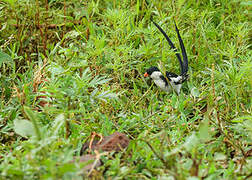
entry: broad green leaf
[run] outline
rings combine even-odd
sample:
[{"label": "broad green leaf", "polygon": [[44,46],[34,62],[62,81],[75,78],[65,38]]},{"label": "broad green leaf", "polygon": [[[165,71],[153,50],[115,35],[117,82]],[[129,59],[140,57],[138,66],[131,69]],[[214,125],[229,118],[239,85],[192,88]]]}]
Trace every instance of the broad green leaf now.
[{"label": "broad green leaf", "polygon": [[23,137],[35,136],[35,132],[32,122],[31,122],[27,120],[21,120],[15,119],[14,122],[14,130],[15,132]]},{"label": "broad green leaf", "polygon": [[58,75],[64,72],[64,68],[61,66],[57,64],[53,63],[51,63],[53,64],[49,66],[48,71],[54,75]]},{"label": "broad green leaf", "polygon": [[204,120],[201,124],[199,130],[198,138],[204,142],[210,139],[211,136],[209,132],[209,128],[208,123],[210,122],[206,119],[204,119]]},{"label": "broad green leaf", "polygon": [[246,129],[248,132],[249,136],[248,136],[252,141],[252,119],[251,118],[245,121],[243,122],[245,123],[243,123],[246,128]]},{"label": "broad green leaf", "polygon": [[54,136],[58,134],[59,130],[64,123],[65,121],[64,114],[59,114],[61,115],[58,115],[55,119],[52,129],[53,129],[53,134]]},{"label": "broad green leaf", "polygon": [[35,114],[29,107],[25,106],[24,105],[24,110],[27,116],[28,116],[32,123],[36,134],[38,140],[41,140],[41,134],[38,123],[39,122],[37,116]]},{"label": "broad green leaf", "polygon": [[198,89],[195,87],[194,86],[191,90],[192,97],[193,95],[195,98],[199,97],[200,93]]},{"label": "broad green leaf", "polygon": [[13,66],[14,61],[13,60],[9,55],[5,53],[0,51],[0,68],[4,62],[5,63],[6,63],[12,66]]},{"label": "broad green leaf", "polygon": [[214,160],[217,161],[222,161],[227,159],[225,158],[227,158],[225,154],[218,152],[217,151],[214,155]]},{"label": "broad green leaf", "polygon": [[198,144],[199,140],[195,134],[194,132],[191,136],[187,137],[186,141],[183,146],[184,146],[187,151],[190,151]]}]

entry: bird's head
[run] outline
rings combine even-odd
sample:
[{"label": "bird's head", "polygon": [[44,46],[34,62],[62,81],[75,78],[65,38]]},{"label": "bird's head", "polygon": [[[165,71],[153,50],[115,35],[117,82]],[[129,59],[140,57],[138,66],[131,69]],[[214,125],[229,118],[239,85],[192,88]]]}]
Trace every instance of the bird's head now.
[{"label": "bird's head", "polygon": [[153,73],[157,72],[155,73],[159,72],[160,74],[160,70],[156,67],[151,67],[148,69],[147,70],[144,75],[144,77],[148,77],[148,76],[152,77]]}]

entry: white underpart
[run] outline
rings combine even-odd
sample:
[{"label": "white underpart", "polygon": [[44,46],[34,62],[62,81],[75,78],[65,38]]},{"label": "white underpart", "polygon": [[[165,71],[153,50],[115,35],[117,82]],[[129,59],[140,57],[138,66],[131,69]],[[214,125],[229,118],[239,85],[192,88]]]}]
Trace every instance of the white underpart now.
[{"label": "white underpart", "polygon": [[174,82],[177,82],[181,80],[182,78],[182,76],[179,76],[175,78],[170,77],[171,81],[170,80],[167,86],[166,86],[165,82],[159,77],[163,74],[159,71],[156,71],[152,73],[150,77],[151,77],[155,84],[159,87],[164,91],[169,92],[173,91],[172,90],[170,86],[171,84],[173,88],[179,95],[182,84],[174,84]]}]

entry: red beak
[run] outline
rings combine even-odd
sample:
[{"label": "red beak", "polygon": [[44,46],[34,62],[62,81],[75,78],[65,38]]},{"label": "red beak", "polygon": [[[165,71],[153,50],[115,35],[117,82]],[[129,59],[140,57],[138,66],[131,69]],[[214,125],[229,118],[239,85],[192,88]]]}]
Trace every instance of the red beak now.
[{"label": "red beak", "polygon": [[148,77],[150,75],[146,72],[145,71],[144,77]]}]

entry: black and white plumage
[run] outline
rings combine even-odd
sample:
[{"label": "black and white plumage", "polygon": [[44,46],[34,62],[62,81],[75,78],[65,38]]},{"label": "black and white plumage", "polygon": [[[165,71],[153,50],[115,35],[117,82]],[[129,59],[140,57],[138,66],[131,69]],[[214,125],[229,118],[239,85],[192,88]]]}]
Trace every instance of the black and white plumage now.
[{"label": "black and white plumage", "polygon": [[164,36],[168,42],[171,47],[176,53],[177,58],[180,64],[181,70],[181,71],[180,75],[170,72],[166,72],[165,76],[162,74],[160,70],[156,67],[151,67],[145,72],[144,77],[148,77],[148,76],[153,80],[155,84],[163,90],[167,92],[169,92],[173,89],[175,90],[177,94],[179,94],[183,82],[187,80],[188,76],[187,71],[188,73],[188,60],[185,48],[177,27],[176,23],[174,22],[181,49],[182,50],[183,62],[180,55],[176,48],[170,39],[160,26],[157,24],[151,19],[151,20],[154,24]]}]

